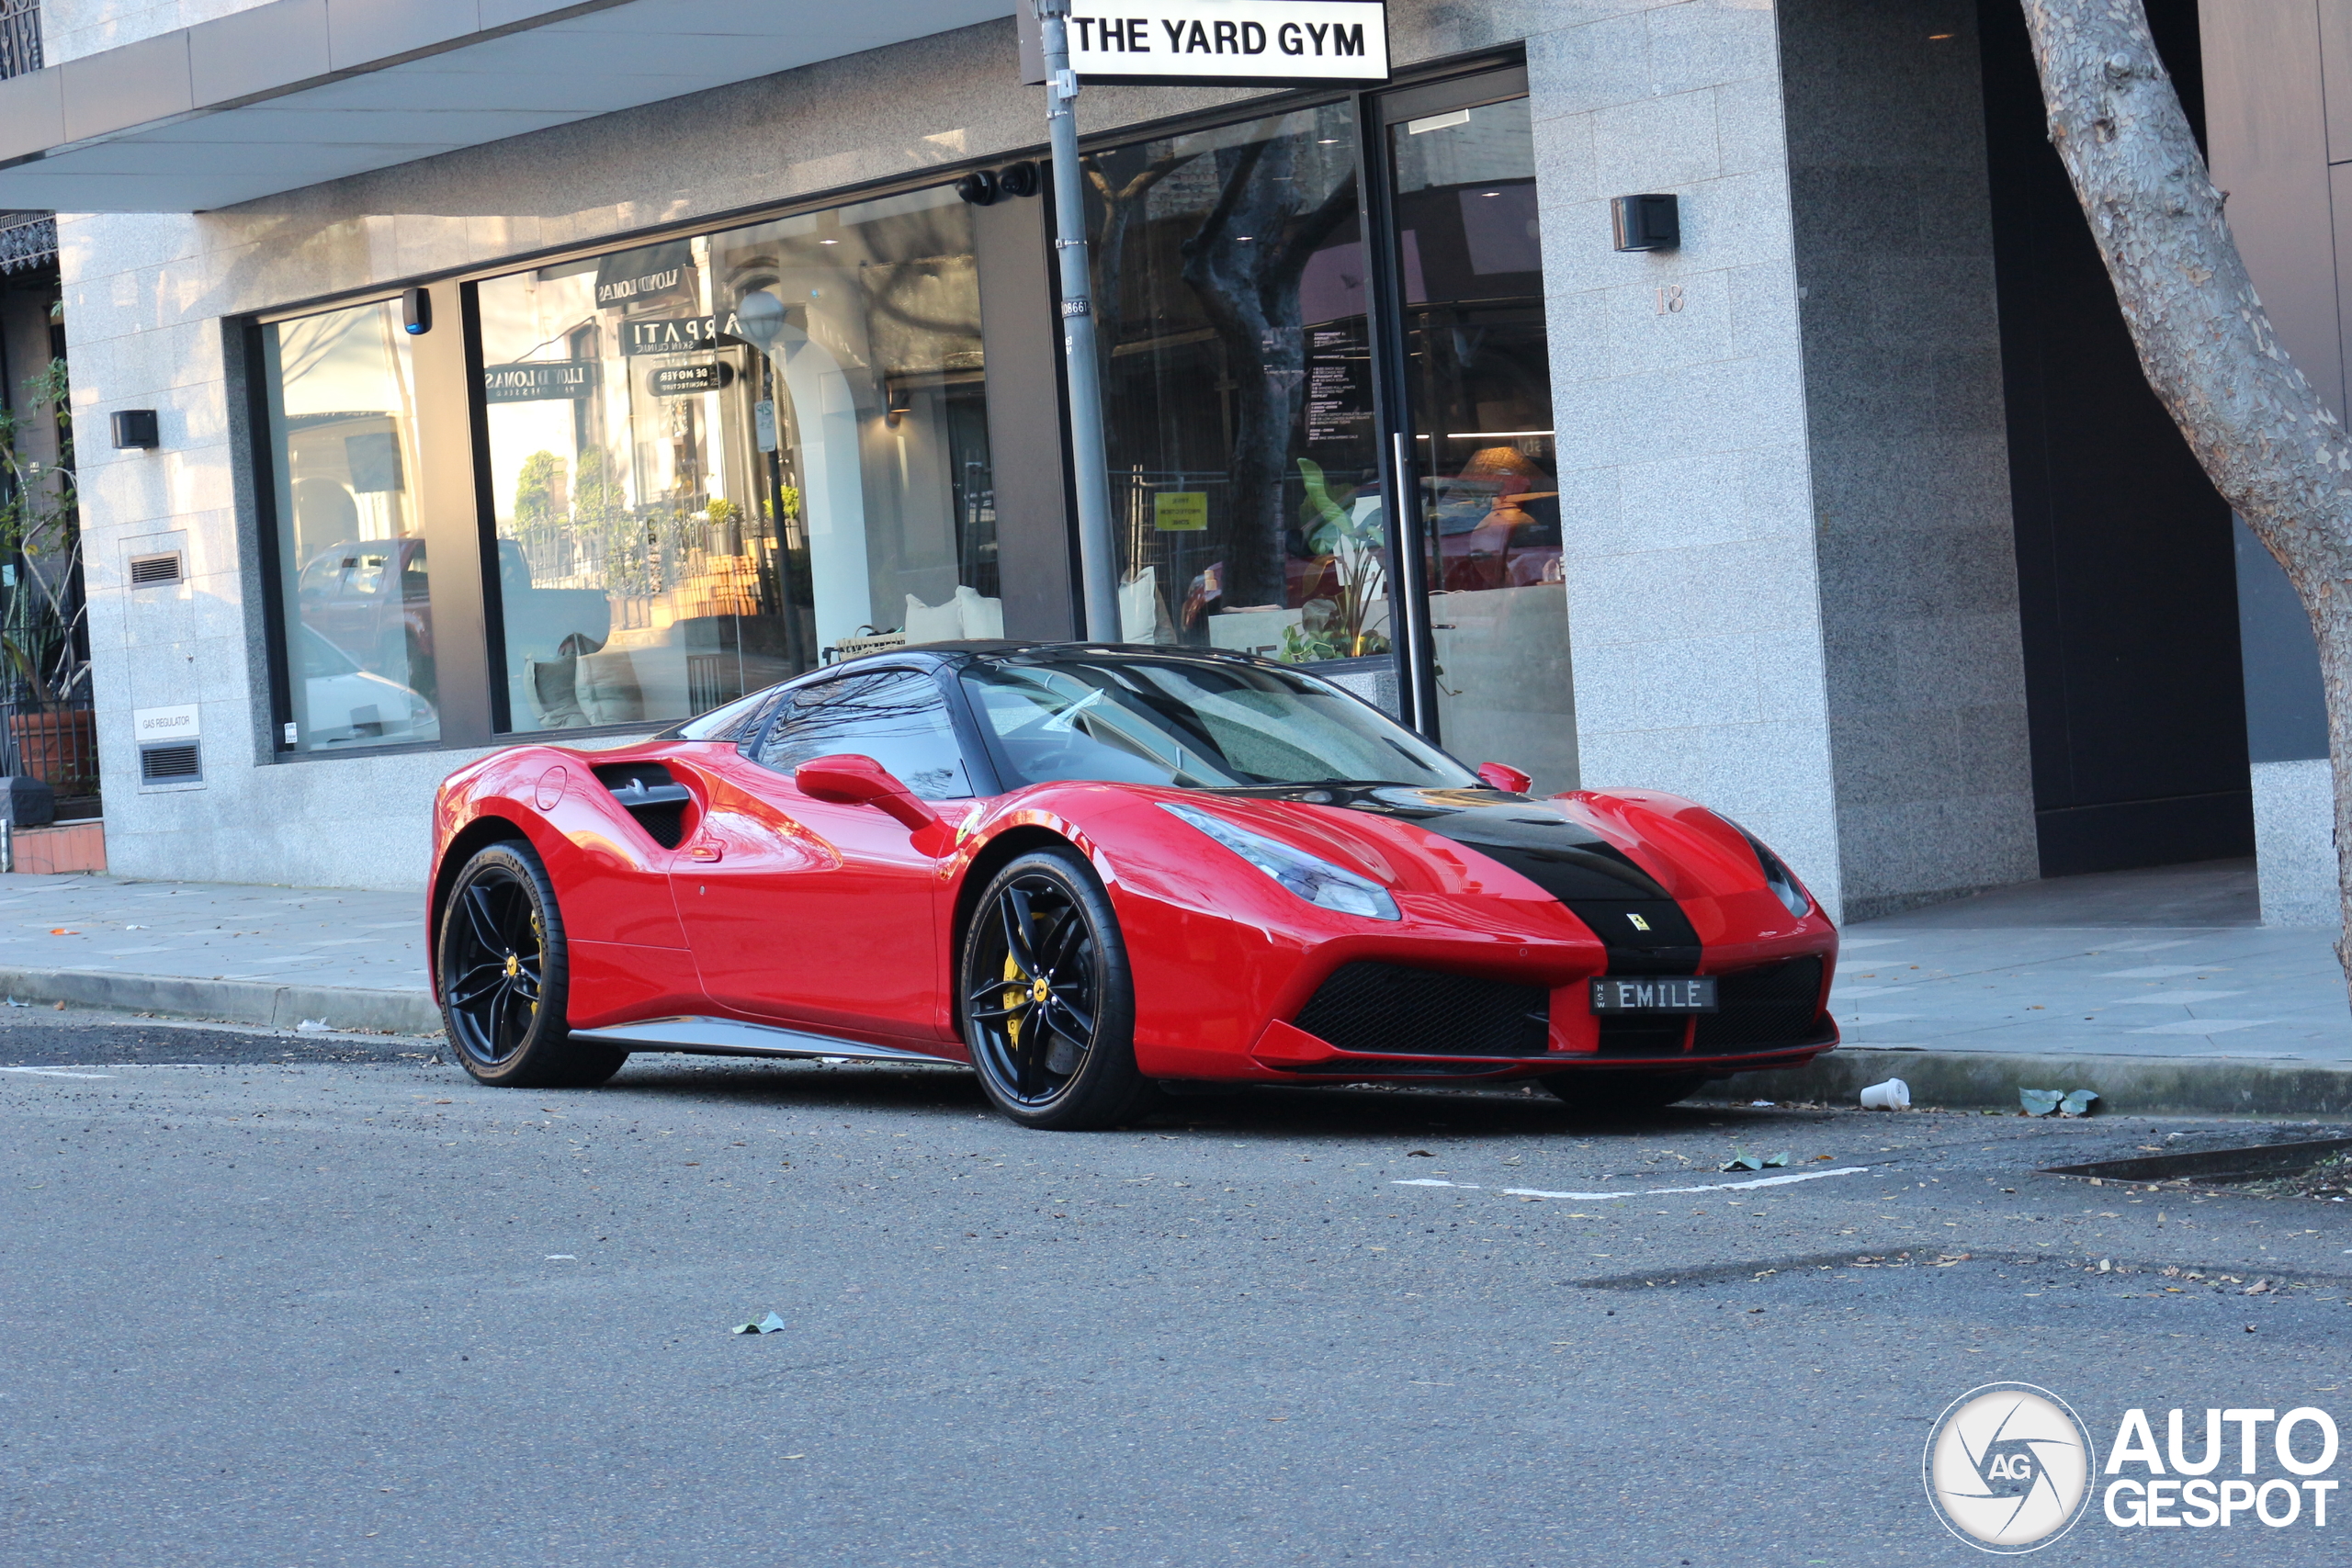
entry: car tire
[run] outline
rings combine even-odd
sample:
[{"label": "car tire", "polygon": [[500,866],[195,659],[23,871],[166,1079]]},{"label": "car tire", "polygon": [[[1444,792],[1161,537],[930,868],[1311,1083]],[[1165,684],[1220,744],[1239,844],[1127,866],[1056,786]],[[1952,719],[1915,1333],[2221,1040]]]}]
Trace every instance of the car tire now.
[{"label": "car tire", "polygon": [[1662,1109],[1691,1095],[1707,1081],[1705,1075],[1696,1073],[1569,1071],[1546,1076],[1544,1086],[1557,1098],[1579,1111],[1605,1114],[1636,1113]]},{"label": "car tire", "polygon": [[561,914],[545,867],[526,842],[503,840],[478,851],[459,871],[445,905],[436,942],[441,1008],[453,1056],[476,1080],[497,1088],[593,1088],[608,1080],[628,1060],[628,1051],[571,1039],[567,1022],[568,960]]},{"label": "car tire", "polygon": [[996,872],[975,903],[957,966],[959,1023],[983,1090],[1000,1111],[1021,1126],[1047,1131],[1093,1130],[1117,1125],[1157,1107],[1159,1096],[1135,1066],[1133,977],[1108,893],[1076,850],[1046,849],[1021,855]]}]

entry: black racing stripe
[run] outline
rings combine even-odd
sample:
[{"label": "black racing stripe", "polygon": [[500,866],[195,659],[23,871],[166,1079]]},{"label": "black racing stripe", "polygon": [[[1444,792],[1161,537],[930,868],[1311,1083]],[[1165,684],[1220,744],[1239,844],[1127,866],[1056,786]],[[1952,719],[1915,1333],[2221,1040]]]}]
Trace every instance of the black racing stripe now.
[{"label": "black racing stripe", "polygon": [[1302,785],[1224,790],[1214,793],[1263,798],[1281,798],[1357,810],[1403,820],[1474,850],[1518,873],[1565,904],[1605,942],[1611,975],[1684,975],[1696,973],[1702,946],[1688,918],[1668,891],[1621,850],[1592,831],[1555,813],[1539,810],[1521,797],[1487,790],[1426,790],[1401,786]]}]

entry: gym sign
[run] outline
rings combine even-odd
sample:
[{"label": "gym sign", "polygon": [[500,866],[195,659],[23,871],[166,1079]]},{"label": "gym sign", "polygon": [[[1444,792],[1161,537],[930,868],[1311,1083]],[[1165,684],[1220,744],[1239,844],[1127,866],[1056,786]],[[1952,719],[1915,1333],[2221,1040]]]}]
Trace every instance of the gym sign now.
[{"label": "gym sign", "polygon": [[[1074,0],[1067,25],[1071,66],[1082,84],[1295,86],[1381,84],[1389,78],[1385,5],[1379,0]],[[1028,5],[1019,10],[1023,82],[1035,85],[1046,80],[1038,25]]]}]

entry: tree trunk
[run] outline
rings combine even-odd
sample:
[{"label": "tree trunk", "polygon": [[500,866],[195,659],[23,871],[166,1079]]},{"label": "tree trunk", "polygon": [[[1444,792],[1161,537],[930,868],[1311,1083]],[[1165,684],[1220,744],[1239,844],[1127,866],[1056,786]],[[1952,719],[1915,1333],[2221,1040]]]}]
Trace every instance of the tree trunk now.
[{"label": "tree trunk", "polygon": [[[2352,440],[2278,342],[2230,234],[2222,204],[2149,30],[2142,0],[2022,0],[2045,96],[2050,132],[2088,220],[2147,377],[2217,490],[2277,558],[2299,593],[2316,634],[2329,717],[2341,907],[2352,918]],[[2352,976],[2352,954],[2340,938],[2336,953]]]}]

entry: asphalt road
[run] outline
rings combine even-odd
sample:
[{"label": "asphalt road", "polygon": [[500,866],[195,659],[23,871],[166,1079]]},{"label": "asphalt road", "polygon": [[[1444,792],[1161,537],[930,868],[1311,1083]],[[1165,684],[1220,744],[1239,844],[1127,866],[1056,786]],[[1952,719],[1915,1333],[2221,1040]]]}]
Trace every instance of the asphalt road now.
[{"label": "asphalt road", "polygon": [[[2189,1408],[2323,1406],[2348,1421],[2346,1204],[2157,1193],[2035,1174],[2052,1163],[2335,1131],[2109,1118],[2066,1125],[1974,1115],[1694,1107],[1619,1123],[1579,1121],[1545,1095],[1302,1089],[1193,1100],[1138,1129],[1087,1136],[1023,1134],[989,1113],[954,1072],[641,1057],[599,1091],[488,1091],[410,1041],[296,1038],[27,1012],[0,1019],[0,1560],[14,1568],[426,1564],[1538,1564],[1792,1565],[1983,1562],[1931,1516],[1919,1482],[1922,1438],[1950,1401],[1996,1380],[2040,1383],[2080,1410],[2104,1460],[2125,1407]],[[2324,1527],[2120,1529],[2092,1510],[2037,1562],[2342,1562],[2350,1497]],[[1788,1154],[1811,1180],[1741,1190],[1716,1168],[1736,1151]],[[784,1333],[728,1332],[773,1311]]]}]

